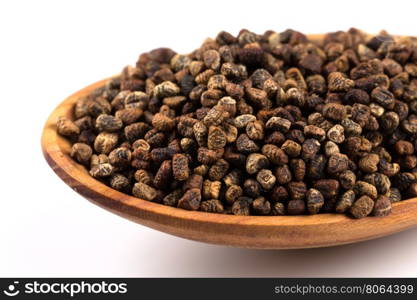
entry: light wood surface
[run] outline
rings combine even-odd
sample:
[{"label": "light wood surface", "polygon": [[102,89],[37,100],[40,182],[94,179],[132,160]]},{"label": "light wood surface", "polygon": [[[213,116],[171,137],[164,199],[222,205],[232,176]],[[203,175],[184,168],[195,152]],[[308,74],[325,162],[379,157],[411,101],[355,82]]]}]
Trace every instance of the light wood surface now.
[{"label": "light wood surface", "polygon": [[69,156],[70,144],[66,139],[58,135],[56,131],[56,121],[59,116],[66,116],[72,119],[72,107],[78,98],[87,94],[105,83],[105,79],[82,89],[64,100],[52,113],[46,123],[42,137],[42,147],[44,155],[49,165],[62,180],[78,193],[95,204],[125,218],[148,227],[177,236],[193,240],[210,243],[233,246],[264,249],[287,249],[321,247],[338,245],[357,242],[389,235],[412,227],[417,225],[417,198],[403,201],[393,204],[393,212],[387,217],[369,217],[358,220],[339,214],[321,214],[309,216],[241,216],[214,214],[184,210],[150,202],[133,197],[114,190],[91,177],[85,168],[77,163]]}]

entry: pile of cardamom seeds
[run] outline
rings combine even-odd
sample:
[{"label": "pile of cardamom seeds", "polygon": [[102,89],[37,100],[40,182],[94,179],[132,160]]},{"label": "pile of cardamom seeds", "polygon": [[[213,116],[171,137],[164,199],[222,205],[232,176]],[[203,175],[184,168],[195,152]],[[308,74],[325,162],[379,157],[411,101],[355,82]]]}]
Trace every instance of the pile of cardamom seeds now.
[{"label": "pile of cardamom seeds", "polygon": [[140,55],[136,65],[124,67],[122,73],[77,102],[74,107],[73,119],[58,118],[57,131],[72,142],[71,156],[86,167],[91,175],[114,189],[145,200],[189,210],[238,215],[297,215],[336,212],[360,218],[370,215],[385,216],[391,212],[391,203],[417,196],[417,138],[417,39],[410,37],[394,37],[385,32],[371,37],[356,29],[325,34],[319,39],[310,39],[305,34],[292,30],[281,32],[268,31],[261,35],[243,29],[235,36],[223,30],[213,39],[206,39],[200,48],[184,56],[166,48],[160,48]]}]

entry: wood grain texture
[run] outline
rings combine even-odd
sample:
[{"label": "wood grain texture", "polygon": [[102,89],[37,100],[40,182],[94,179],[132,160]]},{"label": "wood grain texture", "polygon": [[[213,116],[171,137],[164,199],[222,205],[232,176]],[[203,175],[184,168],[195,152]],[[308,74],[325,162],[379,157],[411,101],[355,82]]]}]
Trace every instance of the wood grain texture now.
[{"label": "wood grain texture", "polygon": [[62,102],[52,113],[46,123],[42,137],[42,147],[44,155],[48,163],[57,175],[67,184],[78,193],[95,204],[125,218],[148,227],[180,237],[203,242],[233,246],[264,249],[287,249],[321,247],[338,245],[357,242],[389,235],[412,227],[417,225],[417,198],[404,201],[393,204],[393,211],[391,215],[384,217],[369,217],[358,220],[339,214],[321,214],[309,216],[237,216],[188,211],[142,200],[117,191],[92,178],[84,167],[75,162],[69,155],[71,145],[66,139],[58,135],[56,131],[56,122],[59,116],[65,116],[72,119],[72,108],[77,99],[89,93],[94,89],[104,84],[107,78],[89,86],[75,93]]}]

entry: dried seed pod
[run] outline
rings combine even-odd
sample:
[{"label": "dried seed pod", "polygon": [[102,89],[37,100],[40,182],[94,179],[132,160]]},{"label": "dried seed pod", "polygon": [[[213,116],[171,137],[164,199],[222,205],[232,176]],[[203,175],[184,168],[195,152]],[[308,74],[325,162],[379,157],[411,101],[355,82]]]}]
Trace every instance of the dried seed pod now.
[{"label": "dried seed pod", "polygon": [[254,199],[252,203],[252,207],[255,214],[260,215],[269,215],[271,211],[271,205],[269,201],[268,201],[263,197],[259,197],[255,199]]},{"label": "dried seed pod", "polygon": [[375,154],[369,154],[367,155],[366,155],[360,159],[358,165],[361,171],[368,173],[373,173],[377,171],[378,170],[378,166],[380,159],[379,155]]},{"label": "dried seed pod", "polygon": [[220,125],[223,121],[225,117],[228,113],[220,109],[218,108],[220,107],[214,107],[208,111],[203,120],[203,123],[207,126],[216,126]]},{"label": "dried seed pod", "polygon": [[132,192],[135,197],[149,201],[154,201],[157,196],[157,192],[155,189],[148,185],[144,183],[140,182],[136,183],[135,182]]},{"label": "dried seed pod", "polygon": [[111,115],[103,114],[102,114],[97,117],[95,124],[96,128],[101,132],[103,131],[110,132],[116,132],[122,128],[123,124],[122,120],[118,118]]},{"label": "dried seed pod", "polygon": [[302,148],[299,144],[291,140],[286,140],[282,146],[281,145],[281,149],[285,151],[287,155],[288,155],[291,157],[296,157],[300,155]]},{"label": "dried seed pod", "polygon": [[114,148],[117,144],[118,140],[118,135],[115,133],[101,132],[96,138],[94,142],[94,149],[99,153],[105,154],[109,154]]},{"label": "dried seed pod", "polygon": [[309,213],[312,214],[317,214],[320,210],[324,204],[324,198],[320,191],[312,188],[307,191],[306,195],[307,207]]},{"label": "dried seed pod", "polygon": [[242,196],[243,192],[242,188],[240,186],[236,185],[230,185],[227,189],[225,193],[225,200],[226,200],[228,204],[233,204],[238,198]]},{"label": "dried seed pod", "polygon": [[257,181],[259,182],[263,189],[268,190],[273,189],[271,188],[275,185],[276,179],[276,178],[269,169],[263,169],[259,171],[256,177]]},{"label": "dried seed pod", "polygon": [[344,193],[342,195],[339,199],[336,205],[335,210],[338,213],[344,213],[348,211],[354,203],[356,195],[352,189],[348,190]]},{"label": "dried seed pod", "polygon": [[223,130],[225,134],[227,143],[233,143],[237,140],[238,134],[238,130],[235,126],[228,124],[223,124]]},{"label": "dried seed pod", "polygon": [[251,153],[259,151],[259,146],[253,141],[245,134],[242,134],[237,138],[236,143],[236,147],[239,152],[244,153]]},{"label": "dried seed pod", "polygon": [[363,196],[362,196],[354,202],[350,209],[350,212],[352,216],[359,219],[368,216],[372,211],[374,207],[374,201],[369,197],[365,195]]},{"label": "dried seed pod", "polygon": [[329,157],[336,154],[339,154],[340,152],[339,146],[335,143],[331,141],[327,141],[325,145],[324,150],[326,156]]},{"label": "dried seed pod", "polygon": [[301,215],[305,213],[306,209],[306,205],[304,200],[291,200],[288,202],[287,211],[289,215]]},{"label": "dried seed pod", "polygon": [[197,142],[200,147],[205,147],[203,146],[207,145],[207,140],[208,130],[206,126],[201,122],[197,122],[192,126],[194,136]]},{"label": "dried seed pod", "polygon": [[184,209],[189,210],[198,210],[200,206],[201,198],[201,191],[198,189],[191,189],[187,191],[186,191],[182,197],[178,200],[178,202],[177,206]]},{"label": "dried seed pod", "polygon": [[173,158],[172,159],[172,170],[175,180],[182,181],[186,180],[189,176],[190,172],[189,170],[188,159],[186,155],[182,154],[174,154]]},{"label": "dried seed pod", "polygon": [[386,216],[390,214],[391,212],[391,204],[390,200],[387,196],[383,195],[380,195],[376,200],[372,211],[372,215],[377,216]]},{"label": "dried seed pod", "polygon": [[362,132],[362,128],[359,124],[352,120],[347,118],[346,118],[341,121],[341,125],[342,125],[344,129],[345,135],[350,136],[356,136],[361,134]]},{"label": "dried seed pod", "polygon": [[232,208],[232,213],[235,215],[244,215],[248,216],[250,213],[250,207],[251,199],[246,197],[240,197],[238,200],[233,203]]},{"label": "dried seed pod", "polygon": [[340,184],[344,189],[348,190],[353,188],[356,182],[356,177],[355,173],[350,170],[346,170],[339,175],[339,180]]},{"label": "dried seed pod", "polygon": [[214,150],[223,148],[226,145],[227,141],[226,135],[224,131],[219,127],[215,126],[211,126],[209,127],[207,145],[209,149]]},{"label": "dried seed pod", "polygon": [[216,106],[220,109],[220,110],[225,111],[229,114],[230,117],[232,117],[236,114],[237,110],[236,100],[231,97],[227,97],[229,96],[225,97],[224,97],[219,100]]},{"label": "dried seed pod", "polygon": [[261,170],[262,169],[268,166],[269,164],[268,158],[264,155],[257,153],[252,153],[247,157],[246,164],[246,170],[248,174],[254,174]]},{"label": "dried seed pod", "polygon": [[210,68],[214,70],[218,70],[219,69],[221,64],[221,60],[219,52],[215,50],[212,49],[205,52],[204,51],[203,57],[203,61],[207,68]]},{"label": "dried seed pod", "polygon": [[400,170],[400,166],[396,163],[390,163],[388,162],[384,159],[380,159],[380,160],[378,168],[381,173],[389,177],[391,177],[397,174]]},{"label": "dried seed pod", "polygon": [[72,121],[67,119],[64,117],[59,117],[57,123],[57,130],[59,134],[65,136],[70,137],[74,137],[79,135],[80,133],[80,128],[76,125]]},{"label": "dried seed pod", "polygon": [[375,186],[367,182],[363,181],[357,181],[354,186],[353,189],[356,195],[360,195],[358,196],[365,195],[371,197],[372,199],[376,199],[377,197],[377,191]]},{"label": "dried seed pod", "polygon": [[111,176],[113,174],[114,168],[110,163],[101,163],[92,167],[90,171],[89,170],[90,175],[96,178],[102,178]]},{"label": "dried seed pod", "polygon": [[394,96],[389,90],[379,87],[374,88],[371,93],[371,98],[386,109],[393,109],[395,104]]},{"label": "dried seed pod", "polygon": [[80,163],[86,165],[89,163],[92,156],[93,152],[92,148],[88,145],[83,143],[76,143],[72,145],[70,156]]},{"label": "dried seed pod", "polygon": [[344,132],[344,127],[338,124],[336,124],[327,132],[327,136],[329,140],[334,142],[338,144],[342,143],[345,139]]},{"label": "dried seed pod", "polygon": [[215,213],[222,213],[224,212],[224,208],[222,203],[219,200],[213,199],[210,200],[202,201],[200,206],[200,210],[204,212]]}]

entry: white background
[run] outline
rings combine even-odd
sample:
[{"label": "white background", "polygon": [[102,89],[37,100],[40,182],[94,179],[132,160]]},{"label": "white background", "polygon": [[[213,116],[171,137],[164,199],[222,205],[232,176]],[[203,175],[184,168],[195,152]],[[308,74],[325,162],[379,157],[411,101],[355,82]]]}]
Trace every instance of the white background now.
[{"label": "white background", "polygon": [[393,33],[417,35],[416,7],[411,7],[412,1],[260,1],[153,1],[144,1],[1,1],[0,8],[0,276],[191,276],[353,276],[417,276],[417,228],[393,236],[352,245],[320,249],[288,251],[261,251],[215,246],[185,240],[167,235],[130,222],[92,205],[65,185],[52,171],[45,162],[40,149],[40,138],[42,127],[48,115],[62,99],[86,85],[119,72],[124,65],[134,63],[140,53],[161,46],[168,46],[179,52],[187,52],[198,47],[205,37],[214,37],[222,28],[236,35],[242,27],[261,33],[268,29],[282,31],[289,27],[308,33],[318,33],[348,28],[352,25],[372,33],[385,29]]}]

